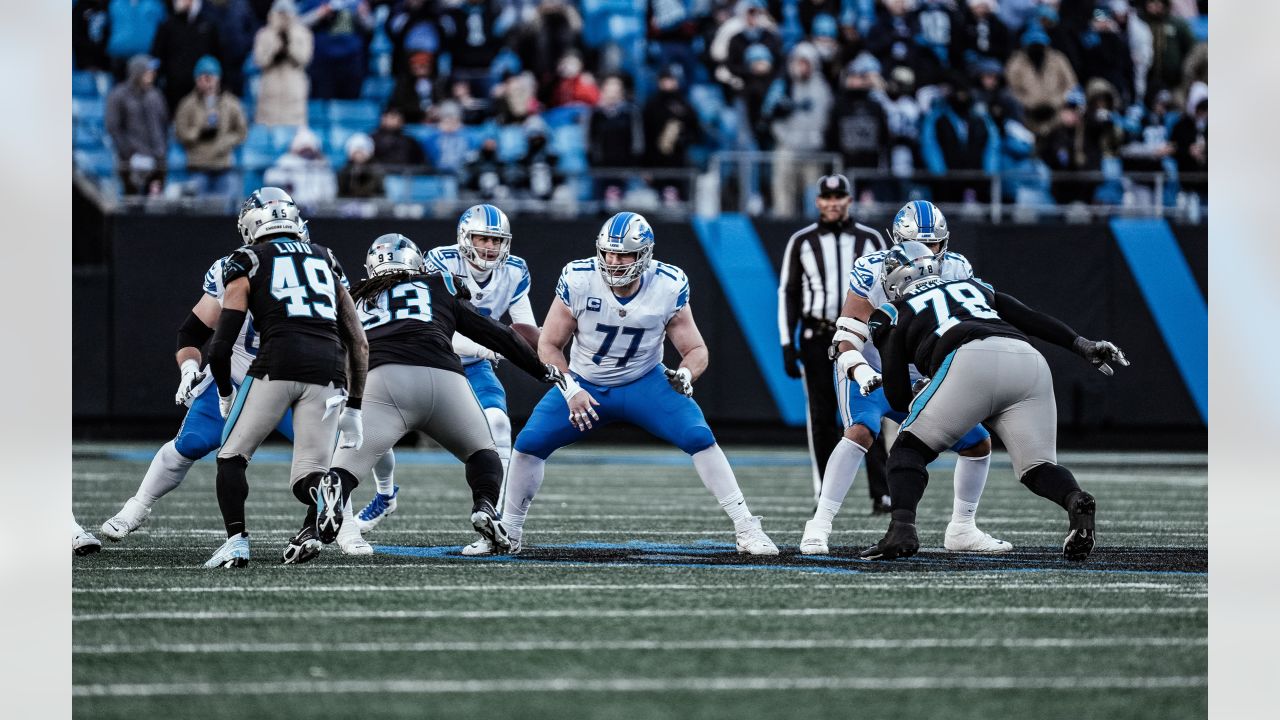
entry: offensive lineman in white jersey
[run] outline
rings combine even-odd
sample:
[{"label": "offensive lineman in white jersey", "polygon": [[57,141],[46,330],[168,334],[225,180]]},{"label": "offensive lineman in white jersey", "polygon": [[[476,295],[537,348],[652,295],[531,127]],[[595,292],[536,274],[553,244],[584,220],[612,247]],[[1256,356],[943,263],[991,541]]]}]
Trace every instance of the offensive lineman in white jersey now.
[{"label": "offensive lineman in white jersey", "polygon": [[[802,554],[827,554],[832,522],[853,482],[864,455],[879,432],[883,416],[901,423],[907,416],[891,409],[883,390],[871,384],[871,378],[880,372],[880,355],[869,339],[867,321],[873,310],[888,301],[881,283],[887,250],[860,257],[851,269],[849,290],[839,318],[833,351],[840,353],[834,375],[840,412],[845,432],[828,463],[817,508],[812,519],[806,523],[801,544]],[[975,523],[976,510],[988,476],[991,448],[990,433],[979,423],[950,448],[958,453],[954,477],[953,516],[945,532],[944,547],[951,551],[998,553],[1012,550],[1012,545],[980,530]],[[942,280],[957,280],[973,278],[972,266],[964,256],[946,250],[949,231],[944,215],[929,201],[911,201],[898,212],[890,232],[894,244],[912,240],[924,243],[938,257]],[[913,369],[912,379],[919,391],[927,380]]]},{"label": "offensive lineman in white jersey", "polygon": [[[777,555],[778,549],[761,528],[760,519],[750,513],[732,470],[692,396],[693,384],[708,366],[708,353],[689,307],[689,282],[680,268],[652,260],[654,237],[648,222],[637,213],[621,212],[606,221],[596,240],[597,256],[570,262],[563,271],[540,336],[539,359],[560,368],[567,380],[565,388],[548,391],[515,441],[503,513],[513,553],[520,551],[526,514],[542,482],[546,458],[556,450],[588,436],[594,427],[620,421],[633,423],[691,455],[697,473],[734,523],[738,553]],[[668,335],[683,359],[679,368],[671,371],[661,364],[664,342]],[[566,362],[564,345],[573,339],[571,358]]]}]

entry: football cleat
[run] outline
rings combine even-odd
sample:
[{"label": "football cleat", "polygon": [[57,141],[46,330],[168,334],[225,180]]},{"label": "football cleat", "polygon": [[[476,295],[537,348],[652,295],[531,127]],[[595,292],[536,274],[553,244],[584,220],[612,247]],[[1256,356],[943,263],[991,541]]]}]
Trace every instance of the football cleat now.
[{"label": "football cleat", "polygon": [[[461,554],[465,556],[481,556],[493,554],[493,545],[487,538],[481,537],[474,542],[462,548]],[[509,542],[511,541],[510,536],[508,536]]]},{"label": "football cleat", "polygon": [[322,543],[316,536],[315,527],[308,525],[291,538],[282,554],[282,564],[301,564],[313,559],[320,554]]},{"label": "football cleat", "polygon": [[87,531],[82,530],[73,536],[73,541],[72,545],[74,555],[83,556],[95,553],[100,551],[102,547],[102,543],[93,535]]},{"label": "football cleat", "polygon": [[1076,491],[1067,499],[1067,510],[1071,527],[1063,545],[1063,555],[1067,560],[1080,561],[1086,560],[1094,545],[1095,539],[1095,528],[1096,501],[1092,495],[1083,491]]},{"label": "football cleat", "polygon": [[381,521],[396,511],[399,486],[394,486],[391,496],[376,493],[366,506],[356,515],[356,523],[361,533],[367,533],[374,529]]},{"label": "football cleat", "polygon": [[248,566],[250,557],[249,541],[247,535],[242,534],[227,539],[224,543],[203,566],[207,568],[243,568]]},{"label": "football cleat", "polygon": [[877,544],[861,552],[859,557],[870,560],[883,559],[888,560],[913,556],[919,550],[919,541],[915,524],[891,520],[887,533]]},{"label": "football cleat", "polygon": [[341,480],[335,473],[329,472],[320,480],[318,488],[311,492],[312,498],[316,505],[317,511],[315,525],[316,535],[322,543],[327,544],[334,542],[340,532],[343,522],[343,505]]},{"label": "football cleat", "polygon": [[350,517],[346,517],[337,536],[336,541],[344,555],[373,555],[373,547],[362,537],[356,524]]},{"label": "football cleat", "polygon": [[130,498],[116,515],[104,522],[101,528],[102,534],[112,541],[119,541],[146,523],[152,510],[134,498]]},{"label": "football cleat", "polygon": [[735,537],[737,552],[741,554],[760,555],[778,555],[779,551],[777,547],[763,530],[761,524],[762,516],[754,516],[748,520],[744,526],[736,530]]},{"label": "football cleat", "polygon": [[945,533],[944,546],[946,550],[954,552],[1000,553],[1012,551],[1013,547],[1011,543],[993,537],[989,534],[980,530],[975,524],[950,522]]},{"label": "football cleat", "polygon": [[805,523],[804,533],[800,545],[801,553],[807,555],[825,555],[829,554],[828,540],[832,529],[831,523],[811,520]]},{"label": "football cleat", "polygon": [[498,518],[496,511],[488,501],[482,500],[470,517],[474,529],[480,534],[482,539],[487,540],[494,553],[505,554],[510,552],[511,543],[505,527]]}]

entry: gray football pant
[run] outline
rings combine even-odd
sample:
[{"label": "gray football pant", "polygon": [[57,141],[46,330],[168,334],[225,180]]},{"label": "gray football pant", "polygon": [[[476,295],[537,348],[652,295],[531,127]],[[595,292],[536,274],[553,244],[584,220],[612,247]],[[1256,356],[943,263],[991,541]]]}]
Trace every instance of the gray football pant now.
[{"label": "gray football pant", "polygon": [[364,440],[360,448],[337,449],[332,465],[350,471],[358,478],[366,477],[377,461],[411,430],[422,430],[462,462],[481,449],[496,449],[486,417],[465,376],[448,370],[409,365],[379,365],[369,373],[362,408]]},{"label": "gray football pant", "polygon": [[1056,464],[1056,430],[1057,412],[1051,373],[1043,357],[1028,342],[1008,337],[988,337],[961,345],[936,372],[929,386],[913,400],[910,413],[902,427],[937,452],[947,449],[979,422],[983,423],[1001,439],[1009,453],[1014,469],[1019,477],[1034,466],[1047,462]]},{"label": "gray football pant", "polygon": [[331,383],[325,386],[295,381],[245,377],[223,430],[223,443],[216,457],[222,459],[241,456],[248,461],[289,409],[293,410],[293,449],[290,485],[311,473],[328,471],[337,440],[340,407],[330,410],[330,399],[343,396],[343,392]]}]

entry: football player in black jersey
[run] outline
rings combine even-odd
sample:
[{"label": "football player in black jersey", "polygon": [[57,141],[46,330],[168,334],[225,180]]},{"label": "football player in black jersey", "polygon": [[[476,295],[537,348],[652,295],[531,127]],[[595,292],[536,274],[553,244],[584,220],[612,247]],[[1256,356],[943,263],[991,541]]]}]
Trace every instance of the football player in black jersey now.
[{"label": "football player in black jersey", "polygon": [[506,552],[510,542],[495,510],[504,471],[484,413],[453,348],[454,331],[502,355],[534,378],[547,383],[564,383],[559,369],[541,362],[533,349],[511,328],[480,313],[471,303],[459,297],[453,276],[441,273],[424,274],[422,253],[411,240],[397,233],[378,237],[368,251],[365,267],[368,276],[351,293],[369,342],[368,392],[364,404],[366,437],[363,446],[339,449],[333,459],[333,473],[341,478],[343,487],[354,484],[411,429],[424,431],[466,465],[466,479],[473,492],[472,525],[499,552]]},{"label": "football player in black jersey", "polygon": [[[248,564],[249,551],[244,512],[248,486],[245,470],[251,457],[287,410],[293,409],[294,447],[290,479],[294,495],[308,507],[302,529],[290,540],[283,553],[284,563],[301,563],[316,557],[322,543],[333,543],[342,525],[342,509],[355,483],[344,486],[339,476],[328,472],[336,438],[344,447],[359,447],[362,435],[360,409],[366,375],[368,346],[349,294],[342,283],[342,267],[329,249],[309,241],[296,205],[272,187],[257,191],[246,201],[245,221],[250,241],[225,261],[223,306],[210,348],[209,367],[218,388],[221,414],[228,417],[217,459],[217,495],[228,538],[205,567],[242,567]],[[252,313],[260,339],[259,350],[237,394],[230,377],[231,348],[248,311]]]},{"label": "football player in black jersey", "polygon": [[[884,538],[860,555],[867,559],[909,557],[920,548],[915,523],[916,509],[928,481],[927,464],[979,421],[991,428],[1004,442],[1019,480],[1033,492],[1062,506],[1068,513],[1070,529],[1062,549],[1066,559],[1085,560],[1094,545],[1095,498],[1081,489],[1070,471],[1056,463],[1056,407],[1050,371],[1043,357],[1027,341],[1028,334],[1077,352],[1109,376],[1113,372],[1108,362],[1129,365],[1123,353],[1110,342],[1087,340],[1059,320],[1031,309],[978,279],[941,280],[935,255],[922,243],[908,242],[895,246],[885,260],[883,287],[890,301],[873,312],[869,324],[876,347],[880,349],[883,377],[854,367],[864,396],[882,383],[892,408],[909,413],[888,456],[889,482],[894,504],[890,526]],[[908,366],[912,363],[930,380],[913,389]]]}]

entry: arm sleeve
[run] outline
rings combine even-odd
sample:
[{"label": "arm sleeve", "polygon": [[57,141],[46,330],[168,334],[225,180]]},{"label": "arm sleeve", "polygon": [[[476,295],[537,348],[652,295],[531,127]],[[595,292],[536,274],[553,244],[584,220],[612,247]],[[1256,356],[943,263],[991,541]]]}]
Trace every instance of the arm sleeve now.
[{"label": "arm sleeve", "polygon": [[461,357],[487,357],[488,350],[474,341],[459,333],[455,332],[452,338],[452,345],[454,353]]},{"label": "arm sleeve", "polygon": [[1078,335],[1072,328],[1056,318],[1028,307],[1012,296],[1001,292],[995,292],[995,308],[1000,316],[1019,330],[1072,351],[1074,342]]},{"label": "arm sleeve", "polygon": [[546,373],[546,369],[534,350],[508,326],[480,314],[472,304],[458,299],[456,306],[457,331],[478,343],[499,353],[531,376],[541,381]]},{"label": "arm sleeve", "polygon": [[224,397],[230,395],[233,388],[231,377],[231,357],[234,344],[247,314],[245,311],[224,309],[221,313],[210,345],[209,358],[209,366],[220,395]]},{"label": "arm sleeve", "polygon": [[798,259],[800,244],[796,234],[790,239],[784,253],[782,266],[780,272],[780,281],[778,293],[778,323],[781,346],[794,346],[796,332],[799,320],[802,270]]},{"label": "arm sleeve", "polygon": [[912,399],[909,360],[906,353],[903,329],[896,324],[896,315],[892,318],[885,308],[890,306],[882,306],[872,313],[869,324],[873,327],[873,337],[876,347],[880,350],[883,387],[887,400],[892,408],[900,412],[907,412]]},{"label": "arm sleeve", "polygon": [[519,323],[537,327],[538,325],[536,318],[532,309],[530,301],[526,293],[513,303],[510,307],[508,311],[512,324]]}]

